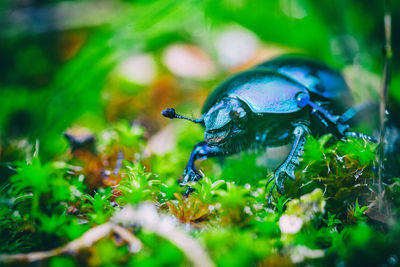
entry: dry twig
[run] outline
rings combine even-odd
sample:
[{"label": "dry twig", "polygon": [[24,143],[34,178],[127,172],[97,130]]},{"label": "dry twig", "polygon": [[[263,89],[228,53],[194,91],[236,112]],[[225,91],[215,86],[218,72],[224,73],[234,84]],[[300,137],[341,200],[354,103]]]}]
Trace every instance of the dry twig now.
[{"label": "dry twig", "polygon": [[83,236],[61,247],[47,251],[26,253],[10,255],[0,255],[0,262],[6,263],[18,261],[26,261],[30,262],[42,260],[65,253],[77,253],[81,248],[89,247],[99,240],[113,232],[117,234],[129,244],[132,252],[136,252],[140,250],[142,246],[141,241],[125,228],[117,224],[121,223],[131,226],[139,226],[143,228],[154,232],[160,236],[168,240],[177,246],[195,266],[207,267],[211,267],[215,266],[211,259],[204,249],[197,243],[197,241],[178,228],[173,220],[167,216],[160,216],[157,212],[153,204],[145,203],[135,208],[129,206],[116,213],[111,222],[106,223],[95,227],[84,233]]},{"label": "dry twig", "polygon": [[168,240],[177,246],[195,266],[202,267],[211,267],[215,265],[205,250],[198,243],[198,242],[176,226],[176,223],[168,216],[158,214],[153,204],[149,203],[140,204],[136,209],[132,207],[126,207],[114,216],[113,220],[117,223],[132,225],[137,225],[151,231]]},{"label": "dry twig", "polygon": [[82,249],[82,248],[89,247],[96,242],[101,239],[114,232],[120,236],[124,240],[132,247],[142,247],[140,240],[135,237],[131,232],[120,226],[109,223],[104,224],[100,225],[93,228],[84,233],[81,237],[61,247],[46,251],[37,252],[25,253],[10,255],[0,255],[0,262],[7,263],[18,261],[25,261],[32,262],[47,259],[47,258],[59,255],[66,253],[75,253]]}]

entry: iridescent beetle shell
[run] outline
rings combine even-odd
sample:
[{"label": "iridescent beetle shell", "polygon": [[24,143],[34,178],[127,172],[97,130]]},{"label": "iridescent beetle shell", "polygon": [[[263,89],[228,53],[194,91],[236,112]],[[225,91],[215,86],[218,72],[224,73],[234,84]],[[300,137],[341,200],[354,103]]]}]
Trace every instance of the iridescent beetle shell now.
[{"label": "iridescent beetle shell", "polygon": [[284,56],[264,62],[253,68],[260,69],[268,69],[282,74],[304,85],[312,95],[321,97],[323,99],[335,99],[336,103],[338,109],[346,109],[353,105],[353,99],[348,86],[341,73],[325,65],[311,59],[299,58],[295,58],[288,56]]},{"label": "iridescent beetle shell", "polygon": [[205,102],[203,109],[203,114],[207,113],[209,109],[219,101],[222,97],[230,97],[238,99],[246,103],[251,111],[255,113],[290,113],[295,112],[301,109],[298,104],[296,98],[301,93],[309,98],[309,93],[306,87],[299,83],[279,73],[266,69],[262,69],[260,68],[242,72],[232,77],[225,81],[212,92]]}]

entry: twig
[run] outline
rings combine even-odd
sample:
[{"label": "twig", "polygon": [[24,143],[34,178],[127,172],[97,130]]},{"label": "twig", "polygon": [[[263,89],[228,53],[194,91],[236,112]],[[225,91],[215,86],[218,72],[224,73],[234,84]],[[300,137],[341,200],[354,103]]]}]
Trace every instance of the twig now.
[{"label": "twig", "polygon": [[383,200],[382,196],[383,186],[383,166],[384,158],[385,136],[386,107],[386,99],[387,99],[390,86],[391,72],[391,60],[392,56],[391,39],[391,21],[390,4],[390,0],[386,0],[385,3],[384,26],[385,35],[384,60],[383,74],[382,85],[380,92],[380,129],[378,157],[378,162],[379,166],[378,173],[378,207],[380,212],[383,212]]},{"label": "twig", "polygon": [[153,204],[145,203],[138,206],[136,209],[132,207],[126,207],[117,214],[115,215],[113,219],[115,223],[119,223],[131,225],[138,225],[157,234],[175,244],[186,256],[190,260],[194,266],[203,267],[213,267],[215,265],[205,250],[198,242],[176,226],[175,222],[168,216],[158,214]]},{"label": "twig", "polygon": [[116,213],[110,222],[97,226],[87,231],[79,238],[61,247],[47,251],[26,253],[10,255],[0,255],[0,263],[7,263],[19,261],[25,261],[32,262],[42,260],[65,253],[71,253],[78,252],[81,248],[89,247],[99,240],[113,232],[117,234],[130,245],[131,252],[138,252],[142,247],[141,241],[125,228],[118,225],[120,223],[140,226],[155,233],[168,240],[177,246],[195,266],[202,267],[211,267],[215,266],[211,259],[204,249],[199,245],[197,241],[178,228],[170,217],[158,214],[153,204],[145,203],[140,205],[135,209],[129,206]]},{"label": "twig", "polygon": [[10,255],[0,255],[0,262],[7,263],[18,261],[25,261],[32,262],[42,260],[55,256],[66,253],[71,253],[78,252],[81,248],[89,247],[97,241],[113,232],[117,234],[124,240],[132,247],[141,247],[141,242],[132,233],[120,226],[109,223],[104,224],[100,225],[93,228],[84,233],[81,237],[61,247],[46,251],[37,252],[25,253]]},{"label": "twig", "polygon": [[141,250],[142,246],[142,242],[136,237],[128,230],[118,225],[113,225],[113,229],[116,234],[117,234],[130,245],[130,251],[133,252],[138,252]]}]

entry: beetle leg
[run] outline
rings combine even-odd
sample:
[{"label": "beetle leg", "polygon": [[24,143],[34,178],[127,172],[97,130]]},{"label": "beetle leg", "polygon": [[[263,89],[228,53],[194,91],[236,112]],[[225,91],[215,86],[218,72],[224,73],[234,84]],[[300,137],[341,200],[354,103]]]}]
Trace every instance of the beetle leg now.
[{"label": "beetle leg", "polygon": [[296,96],[298,103],[298,107],[302,108],[307,105],[312,108],[312,114],[318,118],[326,127],[331,129],[329,130],[334,133],[338,137],[343,137],[345,132],[349,127],[349,125],[345,124],[343,119],[348,116],[348,117],[352,116],[353,111],[349,111],[343,118],[337,115],[333,115],[326,109],[320,103],[311,101],[308,95],[302,92]]},{"label": "beetle leg", "polygon": [[311,101],[306,101],[306,104],[310,106],[312,109],[312,114],[316,116],[326,127],[331,129],[331,130],[335,135],[339,137],[343,137],[345,132],[349,127],[349,125],[345,124],[341,121],[341,116],[336,115],[332,115],[329,111],[324,108],[319,104]]},{"label": "beetle leg", "polygon": [[[271,207],[272,205],[272,198],[273,198],[272,194],[273,190],[275,187],[276,183],[274,183],[269,191],[268,198],[268,206]],[[265,189],[267,189],[268,185],[273,181],[275,177],[273,175],[267,182],[265,186]]]},{"label": "beetle leg", "polygon": [[358,105],[350,108],[341,115],[338,121],[338,122],[343,123],[348,123],[352,120],[362,112],[363,115],[368,114],[371,112],[377,112],[378,107],[376,103],[371,101],[369,102],[365,102]]},{"label": "beetle leg", "polygon": [[373,107],[374,104],[370,102],[364,103],[358,106],[351,108],[344,113],[340,116],[330,114],[328,111],[318,104],[310,101],[307,104],[313,108],[312,112],[313,116],[314,114],[328,129],[331,124],[337,137],[353,137],[362,138],[370,142],[378,142],[375,138],[364,134],[350,131],[348,131],[349,127],[348,122],[359,112],[368,108]]},{"label": "beetle leg", "polygon": [[[196,144],[191,154],[188,162],[184,170],[183,175],[183,179],[180,185],[183,186],[190,182],[194,182],[200,180],[202,176],[197,170],[195,166],[195,161],[201,159],[206,159],[210,157],[222,156],[223,154],[222,150],[217,147],[212,147],[208,146],[206,142],[200,142]],[[194,190],[189,186],[185,193],[186,196]]]},{"label": "beetle leg", "polygon": [[303,150],[306,140],[307,135],[309,132],[309,128],[305,124],[301,123],[294,126],[296,126],[293,132],[295,139],[291,151],[286,159],[278,168],[274,173],[275,183],[277,190],[281,195],[285,193],[284,187],[284,183],[287,177],[294,181],[295,179],[294,171],[295,167],[299,165],[299,159],[303,152]]},{"label": "beetle leg", "polygon": [[362,133],[347,131],[349,132],[345,132],[345,137],[352,137],[361,138],[370,142],[377,143],[378,141],[373,137]]},{"label": "beetle leg", "polygon": [[[364,111],[364,113],[370,109],[375,109],[377,105],[373,102],[367,102],[351,108],[349,109],[341,115],[338,121],[338,122],[343,124],[348,122],[353,119],[356,115],[362,111]],[[378,142],[374,137],[361,133],[354,132],[350,131],[347,131],[344,133],[344,137],[352,137],[361,138],[367,140],[367,141],[376,143]]]},{"label": "beetle leg", "polygon": [[317,111],[313,109],[312,112],[312,114],[316,116],[324,126],[328,128],[329,127],[328,122],[321,116],[323,115],[320,115]]}]

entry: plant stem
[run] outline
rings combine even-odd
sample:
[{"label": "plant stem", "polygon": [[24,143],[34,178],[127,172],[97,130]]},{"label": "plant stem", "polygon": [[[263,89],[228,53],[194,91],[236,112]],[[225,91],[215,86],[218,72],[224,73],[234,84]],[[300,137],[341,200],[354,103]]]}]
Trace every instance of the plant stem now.
[{"label": "plant stem", "polygon": [[391,72],[391,60],[392,56],[391,39],[391,21],[390,4],[390,0],[385,0],[384,23],[385,42],[384,51],[384,64],[383,71],[382,86],[380,92],[380,129],[378,157],[378,162],[379,166],[378,173],[378,205],[379,211],[383,212],[383,201],[382,197],[383,181],[382,182],[383,172],[384,151],[385,143],[385,132],[386,110],[386,102],[390,86]]},{"label": "plant stem", "polygon": [[102,238],[108,236],[111,232],[115,232],[117,234],[130,245],[140,249],[142,245],[141,241],[137,238],[128,230],[118,225],[113,224],[109,222],[104,224],[92,228],[83,234],[80,238],[76,239],[61,247],[46,251],[42,251],[9,255],[5,254],[0,254],[0,263],[27,262],[33,262],[47,259],[48,258],[67,253],[72,254],[77,253],[83,248],[89,247]]}]

